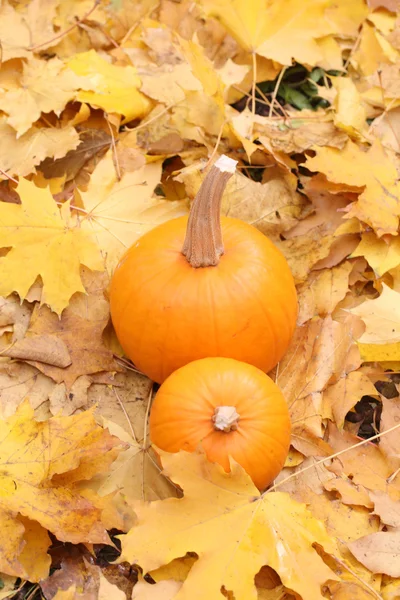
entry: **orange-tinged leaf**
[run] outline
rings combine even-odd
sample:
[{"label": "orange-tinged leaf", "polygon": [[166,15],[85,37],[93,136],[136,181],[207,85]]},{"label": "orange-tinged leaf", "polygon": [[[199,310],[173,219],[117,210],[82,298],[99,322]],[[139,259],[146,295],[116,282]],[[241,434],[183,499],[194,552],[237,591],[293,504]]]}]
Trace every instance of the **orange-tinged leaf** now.
[{"label": "orange-tinged leaf", "polygon": [[47,551],[51,543],[51,540],[46,529],[41,526],[38,522],[30,520],[21,516],[18,520],[23,524],[25,530],[23,537],[25,544],[19,557],[19,560],[23,566],[25,571],[31,581],[38,581],[47,576],[51,563],[51,558]]},{"label": "orange-tinged leaf", "polygon": [[17,187],[22,205],[0,202],[0,217],[1,247],[12,247],[7,255],[0,258],[0,295],[7,295],[16,291],[23,300],[38,276],[42,277],[43,285],[42,302],[47,304],[59,315],[66,306],[71,296],[77,291],[85,292],[80,276],[80,265],[83,264],[94,270],[103,270],[103,263],[99,251],[90,235],[78,227],[77,219],[70,216],[69,203],[65,204],[60,210],[47,189],[39,189],[32,183],[22,178]]},{"label": "orange-tinged leaf", "polygon": [[[47,421],[35,422],[33,410],[26,400],[17,410],[16,414],[8,419],[0,421],[0,458],[1,470],[0,507],[4,522],[8,522],[19,513],[53,532],[60,541],[107,543],[108,537],[101,519],[102,508],[104,503],[93,494],[84,491],[80,492],[71,487],[57,485],[57,475],[66,473],[93,461],[97,458],[98,472],[102,472],[104,456],[121,443],[95,423],[92,410],[70,417],[54,417]],[[39,564],[34,565],[27,554],[24,559],[27,565],[31,562],[33,569],[39,569]],[[38,534],[34,543],[38,544],[42,534]]]},{"label": "orange-tinged leaf", "polygon": [[[329,441],[335,453],[341,451],[346,450],[337,458],[333,459],[330,470],[340,476],[344,475],[352,477],[352,482],[356,485],[360,485],[369,490],[386,492],[388,488],[388,479],[393,474],[393,470],[384,455],[378,447],[372,443],[368,443],[359,447],[353,448],[361,439],[345,431],[339,431],[333,424],[329,424]],[[391,484],[391,494],[394,499],[400,498],[400,481],[395,478]],[[363,534],[361,532],[358,537]]]},{"label": "orange-tinged leaf", "polygon": [[349,600],[351,597],[351,600],[376,600],[377,595],[367,589],[360,583],[360,584],[349,582],[333,582],[329,584],[329,589],[332,594],[332,600]]},{"label": "orange-tinged leaf", "polygon": [[184,490],[184,499],[169,499],[148,504],[136,503],[135,508],[139,523],[126,535],[121,537],[122,549],[121,561],[137,562],[145,571],[156,569],[191,550],[200,556],[175,598],[198,598],[219,599],[221,586],[232,591],[237,600],[256,598],[254,576],[266,563],[277,571],[285,585],[310,600],[322,600],[321,586],[326,580],[336,578],[312,548],[314,541],[324,547],[326,551],[334,551],[336,543],[326,534],[323,524],[312,516],[303,505],[293,501],[287,493],[271,493],[260,496],[250,479],[238,465],[232,464],[232,474],[226,474],[221,467],[206,462],[204,455],[181,452],[172,456],[162,452],[162,459],[167,475]]}]

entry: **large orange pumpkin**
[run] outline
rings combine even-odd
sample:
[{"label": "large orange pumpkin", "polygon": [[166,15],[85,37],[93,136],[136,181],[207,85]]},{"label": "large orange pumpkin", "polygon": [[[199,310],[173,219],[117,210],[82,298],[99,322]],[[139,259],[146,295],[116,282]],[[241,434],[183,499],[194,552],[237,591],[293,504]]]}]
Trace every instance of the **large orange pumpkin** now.
[{"label": "large orange pumpkin", "polygon": [[155,445],[168,452],[176,452],[180,449],[193,452],[201,442],[208,460],[219,463],[228,473],[230,469],[229,455],[243,467],[260,490],[270,484],[283,467],[290,444],[290,419],[286,402],[278,387],[265,373],[251,365],[228,358],[205,358],[188,364],[174,372],[161,386],[155,398],[150,415],[150,438]]},{"label": "large orange pumpkin", "polygon": [[113,275],[110,294],[112,320],[118,338],[126,354],[142,372],[159,384],[176,369],[194,360],[209,356],[226,356],[247,362],[267,371],[274,367],[286,351],[294,331],[297,314],[297,298],[293,278],[285,258],[269,239],[252,226],[236,219],[220,217],[220,203],[227,180],[232,176],[236,162],[223,155],[209,171],[195,199],[189,218],[183,217],[171,220],[157,227],[140,238],[123,256]]}]

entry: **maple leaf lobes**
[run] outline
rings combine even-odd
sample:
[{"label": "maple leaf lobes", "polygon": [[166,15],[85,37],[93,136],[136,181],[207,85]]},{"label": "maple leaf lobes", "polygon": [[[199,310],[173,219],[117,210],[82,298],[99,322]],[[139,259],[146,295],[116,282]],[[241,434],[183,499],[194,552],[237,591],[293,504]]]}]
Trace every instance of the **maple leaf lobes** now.
[{"label": "maple leaf lobes", "polygon": [[79,228],[76,218],[70,216],[69,203],[64,204],[60,210],[47,189],[39,189],[31,182],[21,179],[16,189],[21,199],[21,205],[0,202],[0,216],[1,248],[12,248],[5,257],[0,258],[0,295],[6,296],[16,291],[23,300],[37,277],[41,276],[43,283],[42,303],[46,303],[59,315],[66,306],[71,296],[77,291],[85,292],[79,271],[81,263],[93,270],[103,270],[103,264],[99,250],[88,233]]}]

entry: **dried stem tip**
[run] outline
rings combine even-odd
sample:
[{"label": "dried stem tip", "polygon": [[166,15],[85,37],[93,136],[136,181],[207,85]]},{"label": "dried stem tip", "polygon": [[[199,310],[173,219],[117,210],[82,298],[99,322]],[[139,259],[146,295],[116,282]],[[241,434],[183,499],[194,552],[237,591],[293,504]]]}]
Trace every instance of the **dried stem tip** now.
[{"label": "dried stem tip", "polygon": [[237,430],[240,417],[236,410],[234,406],[220,406],[215,409],[215,412],[212,419],[214,423],[214,429],[221,431],[228,432]]},{"label": "dried stem tip", "polygon": [[223,154],[214,164],[206,176],[193,202],[190,213],[182,253],[193,268],[216,266],[219,262],[221,256],[224,252],[220,219],[220,212],[222,196],[228,181],[235,171],[237,162]]}]

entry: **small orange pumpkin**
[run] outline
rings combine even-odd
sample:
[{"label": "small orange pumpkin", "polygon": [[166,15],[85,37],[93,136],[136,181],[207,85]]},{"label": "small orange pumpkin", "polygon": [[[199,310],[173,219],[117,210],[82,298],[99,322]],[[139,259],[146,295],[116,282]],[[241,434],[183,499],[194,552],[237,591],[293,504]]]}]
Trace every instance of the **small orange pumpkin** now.
[{"label": "small orange pumpkin", "polygon": [[283,467],[290,446],[290,420],[287,404],[277,385],[262,371],[251,365],[228,358],[205,358],[188,364],[171,374],[161,386],[154,400],[150,415],[150,439],[158,448],[170,452],[177,452],[181,449],[192,452],[201,444],[209,461],[219,463],[227,473],[230,469],[229,456],[242,466],[261,490],[270,484]]},{"label": "small orange pumpkin", "polygon": [[287,349],[294,331],[297,314],[297,297],[292,275],[285,258],[269,239],[252,226],[237,219],[220,216],[220,203],[225,186],[235,169],[236,162],[223,155],[207,174],[192,206],[190,216],[171,220],[157,227],[138,240],[122,258],[113,275],[110,292],[111,317],[118,339],[127,355],[144,374],[160,383],[176,369],[196,359],[212,356],[226,356],[250,363],[265,371],[272,369],[282,357]]}]

